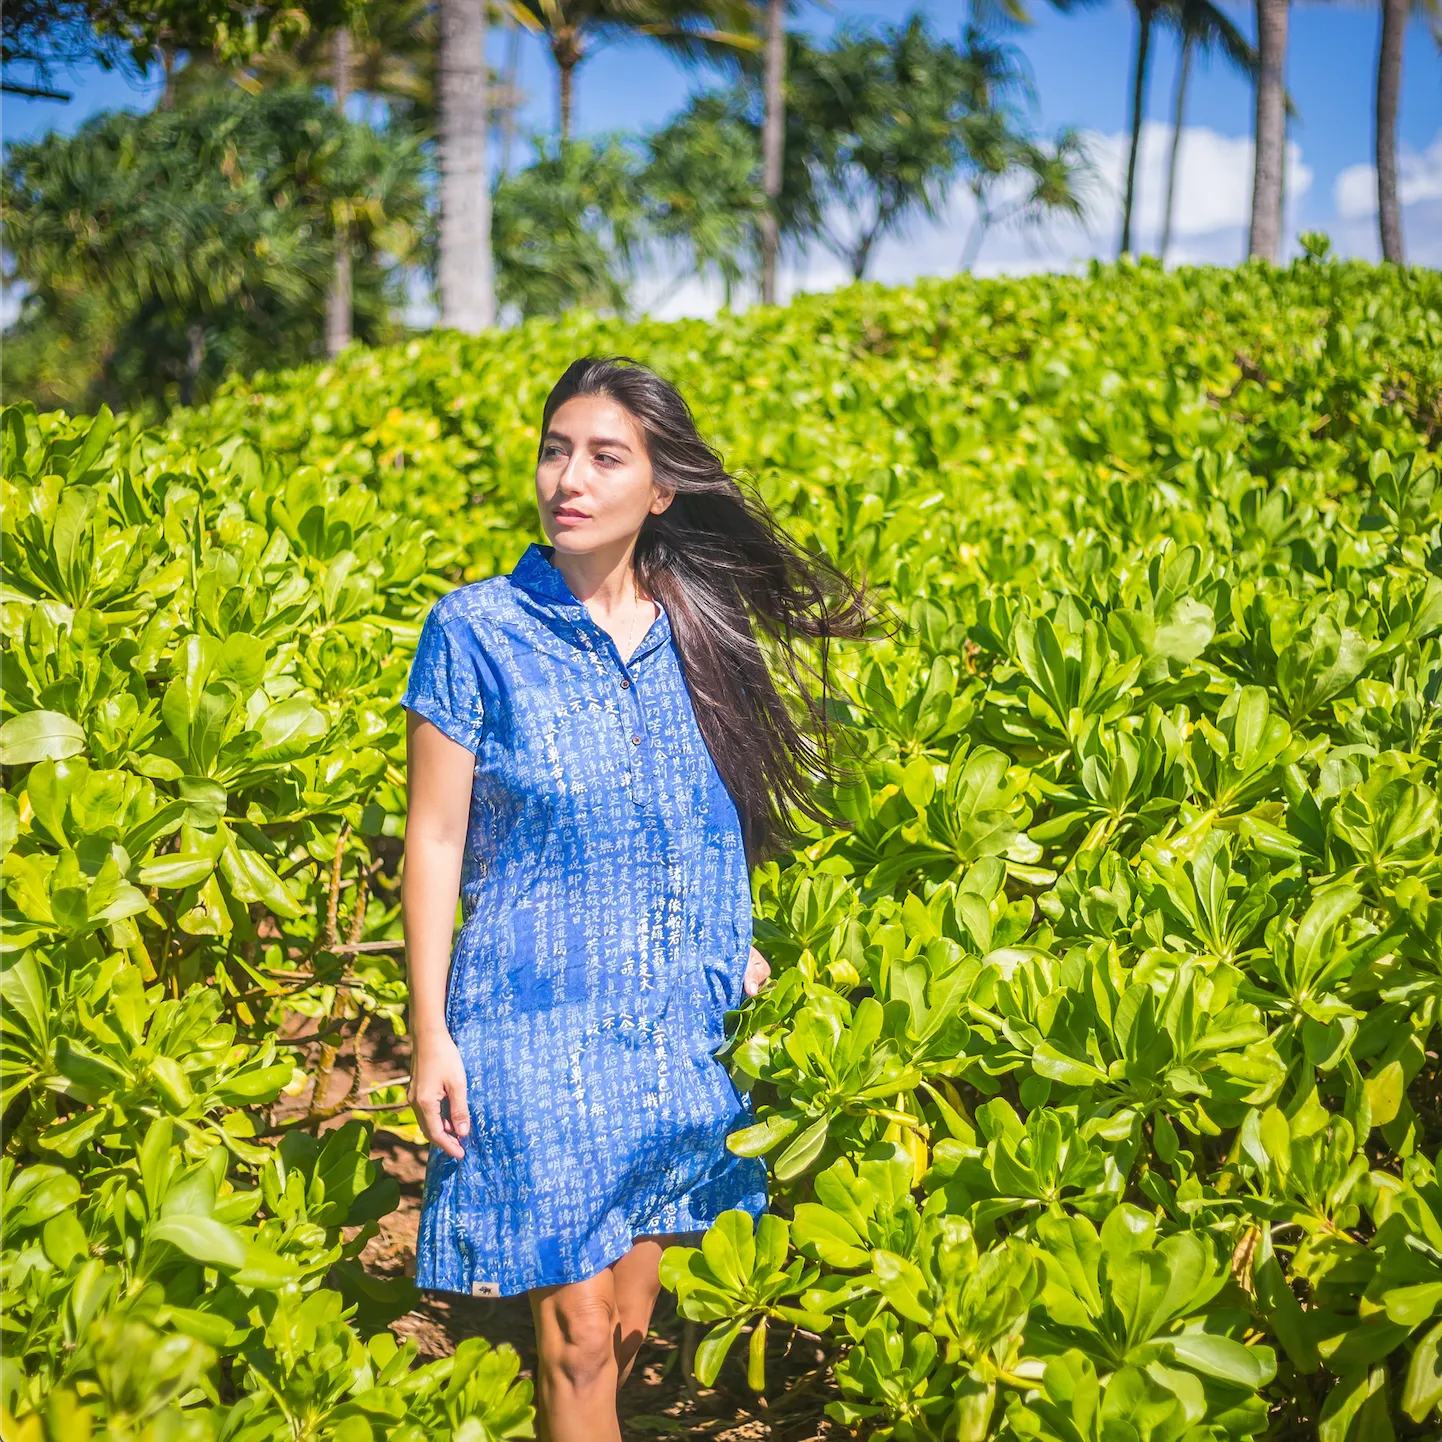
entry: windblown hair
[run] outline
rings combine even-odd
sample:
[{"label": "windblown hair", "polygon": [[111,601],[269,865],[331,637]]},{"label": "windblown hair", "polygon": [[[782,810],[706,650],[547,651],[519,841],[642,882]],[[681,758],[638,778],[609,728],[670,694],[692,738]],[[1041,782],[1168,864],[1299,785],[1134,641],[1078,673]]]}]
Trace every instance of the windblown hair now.
[{"label": "windblown hair", "polygon": [[[830,701],[829,643],[832,639],[869,636],[882,615],[865,583],[855,583],[828,559],[805,552],[777,523],[753,486],[744,489],[699,433],[688,403],[672,383],[628,356],[587,357],[572,362],[545,400],[538,457],[554,414],[576,396],[604,396],[631,413],[643,434],[656,483],[676,493],[663,513],[647,515],[635,545],[634,564],[640,585],[666,608],[700,729],[740,814],[748,863],[753,866],[797,844],[793,808],[828,826],[846,825],[815,801],[816,784],[849,781],[854,774],[834,756],[834,707]],[[753,622],[773,640],[800,706],[794,716],[770,670]],[[819,669],[801,654],[798,636],[819,644]],[[801,672],[820,681],[820,700],[810,693]]]}]

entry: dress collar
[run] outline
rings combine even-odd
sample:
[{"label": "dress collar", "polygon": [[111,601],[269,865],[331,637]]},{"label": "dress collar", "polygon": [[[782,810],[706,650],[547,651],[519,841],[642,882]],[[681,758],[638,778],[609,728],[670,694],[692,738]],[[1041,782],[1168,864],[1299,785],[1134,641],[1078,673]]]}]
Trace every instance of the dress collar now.
[{"label": "dress collar", "polygon": [[[583,627],[604,635],[604,630],[594,622],[587,607],[572,592],[562,572],[551,563],[554,547],[531,541],[510,573],[512,583],[551,603],[552,607]],[[651,628],[638,644],[632,660],[649,650],[654,642],[664,642],[670,635],[669,616],[663,604],[657,601],[659,613]]]},{"label": "dress collar", "polygon": [[537,595],[551,600],[564,607],[585,609],[584,605],[572,593],[562,573],[552,565],[549,558],[554,548],[531,541],[511,572],[512,582]]}]

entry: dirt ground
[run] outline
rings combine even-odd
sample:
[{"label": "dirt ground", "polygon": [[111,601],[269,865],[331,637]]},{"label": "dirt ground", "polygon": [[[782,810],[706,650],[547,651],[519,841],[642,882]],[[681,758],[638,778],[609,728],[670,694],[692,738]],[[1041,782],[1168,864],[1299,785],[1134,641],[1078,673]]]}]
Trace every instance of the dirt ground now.
[{"label": "dirt ground", "polygon": [[[780,1326],[772,1328],[767,1360],[768,1396],[757,1396],[745,1384],[746,1334],[733,1347],[713,1388],[704,1389],[685,1375],[681,1356],[703,1333],[676,1315],[674,1297],[662,1288],[650,1334],[618,1399],[625,1442],[680,1438],[712,1439],[716,1442],[816,1442],[853,1435],[822,1415],[822,1403],[832,1394],[822,1351],[813,1339]],[[488,1299],[424,1290],[420,1306],[392,1325],[397,1335],[415,1338],[422,1362],[450,1354],[461,1339],[478,1334],[494,1344],[511,1343],[521,1356],[522,1375],[535,1379],[535,1338],[526,1297]],[[419,1216],[427,1147],[411,1144],[389,1132],[377,1131],[372,1156],[400,1185],[400,1203],[360,1255],[365,1267],[379,1277],[414,1276]],[[361,1088],[409,1076],[409,1038],[396,1038],[384,1024],[367,1033],[360,1045]],[[340,1100],[350,1086],[354,1065],[351,1046],[345,1048],[336,1064],[326,1100]],[[297,1016],[289,1035],[314,1029],[314,1020]],[[290,1105],[291,1115],[309,1106],[308,1093]],[[344,1115],[322,1126],[341,1125]]]}]

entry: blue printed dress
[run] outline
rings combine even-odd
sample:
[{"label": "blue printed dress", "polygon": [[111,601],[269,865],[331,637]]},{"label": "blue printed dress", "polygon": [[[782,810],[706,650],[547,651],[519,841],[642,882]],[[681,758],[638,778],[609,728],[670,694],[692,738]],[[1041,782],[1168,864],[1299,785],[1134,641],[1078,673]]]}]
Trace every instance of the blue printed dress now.
[{"label": "blue printed dress", "polygon": [[459,1160],[430,1148],[419,1231],[416,1282],[422,1287],[494,1296],[590,1277],[626,1253],[639,1235],[699,1231],[730,1207],[758,1216],[767,1208],[765,1167],[727,1152],[725,1135],[751,1119],[746,1100],[713,1054],[724,1039],[724,1012],[739,1005],[752,938],[751,895],[739,815],[699,730],[664,607],[627,661],[549,560],[554,548],[531,542],[511,572],[461,587],[438,600],[426,617],[402,702],[477,756],[460,884],[462,924],[454,941],[445,1018],[465,1065],[471,1128]]}]

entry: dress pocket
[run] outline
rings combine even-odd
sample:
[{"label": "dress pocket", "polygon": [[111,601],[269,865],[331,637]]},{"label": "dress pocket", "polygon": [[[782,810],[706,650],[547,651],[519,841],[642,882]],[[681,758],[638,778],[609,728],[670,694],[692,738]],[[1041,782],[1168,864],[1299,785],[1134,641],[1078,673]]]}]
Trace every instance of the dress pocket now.
[{"label": "dress pocket", "polygon": [[734,1008],[732,979],[728,971],[719,966],[709,964],[704,968],[712,1005],[713,1012],[719,1015]]},{"label": "dress pocket", "polygon": [[507,995],[512,1009],[517,1012],[531,1012],[549,1009],[556,1001],[553,977],[541,967],[537,946],[537,909],[529,902],[520,902],[511,909],[502,930],[506,938],[503,954],[503,964],[507,977]]},{"label": "dress pocket", "polygon": [[739,932],[732,917],[720,931],[727,944],[722,955],[704,961],[704,971],[712,1002],[714,1028],[719,1036],[724,1030],[724,1013],[738,1008],[747,1000],[743,987],[745,971],[749,960],[749,945]]}]

